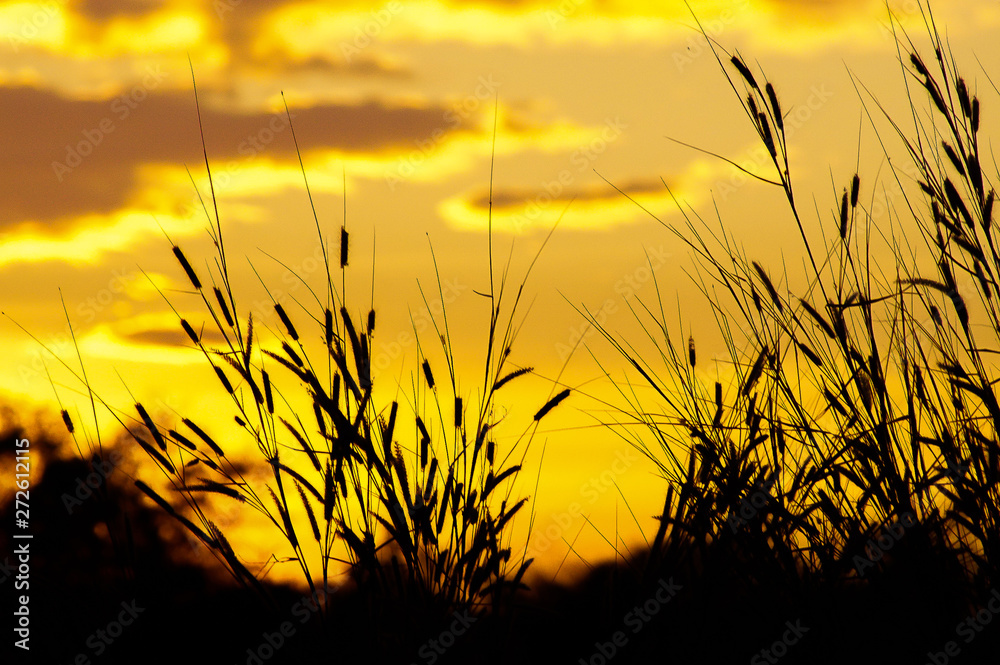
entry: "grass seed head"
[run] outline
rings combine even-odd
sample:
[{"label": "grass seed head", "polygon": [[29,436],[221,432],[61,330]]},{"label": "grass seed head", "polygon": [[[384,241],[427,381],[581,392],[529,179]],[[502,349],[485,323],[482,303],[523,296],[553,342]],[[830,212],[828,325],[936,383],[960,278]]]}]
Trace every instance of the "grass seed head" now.
[{"label": "grass seed head", "polygon": [[265,391],[266,407],[269,413],[273,414],[274,410],[273,398],[271,384],[268,372],[261,370]]},{"label": "grass seed head", "polygon": [[959,175],[964,176],[966,172],[961,160],[952,146],[946,141],[942,141],[942,147],[953,166],[959,174]]},{"label": "grass seed head", "polygon": [[766,85],[766,91],[772,110],[777,128],[779,132],[784,131],[783,118],[780,106],[774,89],[772,84],[769,81]]},{"label": "grass seed head", "polygon": [[183,329],[188,336],[195,345],[198,345],[200,341],[197,334],[189,323],[185,319],[181,319],[181,325]]},{"label": "grass seed head", "polygon": [[293,340],[297,341],[300,337],[284,309],[280,303],[275,303],[274,308],[289,335]]},{"label": "grass seed head", "polygon": [[228,394],[232,395],[234,391],[233,387],[231,383],[221,368],[217,365],[212,365],[220,381]]},{"label": "grass seed head", "polygon": [[749,69],[737,55],[733,55],[731,59],[732,64],[734,65],[741,75],[752,88],[759,90],[759,87],[753,75]]},{"label": "grass seed head", "polygon": [[431,368],[427,359],[424,359],[422,366],[425,377],[429,388],[434,389],[435,383]]},{"label": "grass seed head", "polygon": [[546,403],[534,416],[534,421],[538,421],[547,414],[561,402],[570,394],[571,390],[567,388],[560,392]]},{"label": "grass seed head", "polygon": [[341,231],[340,256],[340,265],[342,269],[348,265],[349,235],[345,227],[342,226]]},{"label": "grass seed head", "polygon": [[174,245],[172,249],[175,256],[177,258],[195,289],[201,290],[202,285],[194,270],[181,250],[178,246]]},{"label": "grass seed head", "polygon": [[967,119],[971,119],[972,113],[972,109],[971,102],[965,80],[960,77],[957,83],[957,92],[960,104],[963,114]]},{"label": "grass seed head", "polygon": [[71,434],[73,434],[75,430],[74,425],[67,410],[62,408],[61,413],[62,419],[67,430]]},{"label": "grass seed head", "polygon": [[848,211],[849,196],[847,190],[845,189],[842,196],[840,215],[839,232],[841,240],[846,240],[848,228],[848,222],[849,218]]},{"label": "grass seed head", "polygon": [[970,213],[956,187],[950,178],[945,178],[945,191],[948,201],[950,207],[961,215],[969,228],[973,228],[974,224]]},{"label": "grass seed head", "polygon": [[759,263],[755,261],[752,264],[766,289],[772,301],[779,311],[783,313],[783,305],[774,286],[769,276]]},{"label": "grass seed head", "polygon": [[212,287],[217,301],[222,311],[227,324],[230,328],[234,328],[234,320],[224,296],[221,290],[217,287]]},{"label": "grass seed head", "polygon": [[772,159],[777,157],[776,147],[767,115],[761,111],[758,115],[762,138]]}]

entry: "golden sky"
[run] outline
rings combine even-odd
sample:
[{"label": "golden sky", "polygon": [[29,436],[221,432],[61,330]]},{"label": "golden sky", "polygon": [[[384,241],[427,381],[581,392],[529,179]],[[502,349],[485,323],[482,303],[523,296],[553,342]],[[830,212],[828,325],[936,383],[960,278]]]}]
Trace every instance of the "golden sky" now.
[{"label": "golden sky", "polygon": [[[487,287],[487,230],[491,153],[495,151],[492,200],[495,255],[506,258],[513,242],[511,279],[519,279],[560,214],[565,214],[527,284],[528,313],[512,358],[538,373],[506,395],[511,419],[526,423],[551,391],[571,349],[587,327],[575,307],[593,310],[609,329],[637,337],[627,303],[654,296],[653,272],[668,310],[682,310],[684,331],[700,339],[700,370],[712,377],[725,371],[707,308],[688,277],[693,259],[676,238],[605,182],[605,178],[667,223],[681,219],[665,181],[681,203],[711,219],[714,207],[751,256],[769,266],[800,265],[801,256],[781,193],[747,181],[724,163],[670,141],[667,136],[711,150],[759,170],[766,168],[752,130],[684,3],[616,0],[405,2],[51,0],[0,3],[0,106],[4,175],[0,180],[0,309],[66,360],[72,360],[60,289],[91,378],[108,402],[126,409],[138,398],[168,421],[178,412],[209,423],[222,397],[157,288],[193,321],[203,321],[162,231],[202,266],[212,251],[188,171],[201,189],[207,188],[189,62],[197,79],[206,145],[240,300],[268,326],[276,323],[252,266],[279,297],[294,302],[307,292],[289,270],[316,286],[324,275],[316,251],[315,228],[282,102],[289,106],[320,222],[332,235],[346,217],[353,247],[347,290],[364,304],[373,296],[379,320],[373,362],[390,394],[408,387],[417,349],[404,333],[430,321],[417,284],[433,285],[433,244],[469,394],[477,385],[488,312],[474,292]],[[883,0],[691,0],[690,6],[712,38],[766,71],[786,109],[793,177],[817,224],[829,223],[840,192],[859,164],[875,221],[898,196],[871,126],[863,116],[858,82],[872,90],[891,113],[906,109],[896,49]],[[557,568],[571,540],[590,561],[614,555],[597,530],[632,546],[639,537],[625,500],[649,533],[664,490],[653,466],[637,456],[623,439],[595,424],[611,418],[602,402],[614,393],[585,346],[622,382],[627,374],[612,349],[591,332],[560,378],[579,391],[555,411],[532,445],[546,453],[536,502],[536,527],[557,537],[532,545],[542,567]],[[46,367],[64,403],[83,410],[79,384],[10,320],[0,319],[2,397],[19,408],[55,402]],[[992,92],[975,56],[989,73],[997,71],[1000,5],[971,0],[951,0],[933,8],[970,80],[977,80],[988,126]],[[920,45],[924,28],[916,0],[888,1]],[[521,489],[534,495],[534,479],[526,475]]]}]

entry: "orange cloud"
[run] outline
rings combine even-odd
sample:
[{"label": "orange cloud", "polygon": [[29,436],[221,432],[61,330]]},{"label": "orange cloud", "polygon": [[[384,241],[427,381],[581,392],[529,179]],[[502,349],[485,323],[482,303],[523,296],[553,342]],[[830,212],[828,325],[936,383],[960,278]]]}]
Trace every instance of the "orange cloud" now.
[{"label": "orange cloud", "polygon": [[[26,221],[63,225],[73,216],[87,213],[108,214],[128,204],[135,196],[141,164],[188,164],[201,172],[201,141],[193,98],[190,93],[150,90],[99,101],[73,100],[28,87],[0,89],[0,115],[25,119],[5,140],[5,158],[18,165],[18,178],[0,179],[0,218],[8,224]],[[374,154],[406,151],[443,125],[447,106],[402,106],[375,100],[357,104],[320,104],[291,110],[300,144],[309,149],[330,149],[345,154]],[[209,157],[212,161],[249,163],[268,159],[295,162],[295,151],[284,112],[238,112],[206,102],[201,109]],[[464,130],[468,121],[460,116],[448,129]],[[157,72],[159,77],[176,76],[178,72]],[[41,192],[58,193],[40,197]]]}]

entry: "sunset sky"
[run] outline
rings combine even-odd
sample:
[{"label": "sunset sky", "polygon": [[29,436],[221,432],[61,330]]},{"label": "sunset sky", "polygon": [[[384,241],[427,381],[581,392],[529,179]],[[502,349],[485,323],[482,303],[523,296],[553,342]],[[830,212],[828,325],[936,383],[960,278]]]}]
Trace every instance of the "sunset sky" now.
[{"label": "sunset sky", "polygon": [[[860,165],[864,202],[878,225],[902,199],[862,105],[866,86],[889,111],[907,121],[903,81],[885,2],[878,0],[769,0],[665,2],[614,0],[416,2],[55,0],[0,3],[0,106],[4,177],[0,179],[0,292],[1,398],[25,416],[59,398],[79,422],[88,413],[81,386],[16,323],[78,369],[60,298],[60,289],[93,385],[108,403],[126,410],[140,400],[165,422],[188,415],[227,440],[234,424],[212,421],[225,396],[158,290],[192,323],[205,321],[163,232],[203,270],[213,250],[189,175],[208,191],[190,72],[196,76],[209,158],[239,302],[274,331],[280,326],[251,265],[276,297],[292,303],[306,294],[289,269],[316,287],[323,281],[315,228],[281,98],[288,104],[321,226],[334,239],[345,219],[352,238],[347,290],[361,312],[373,298],[378,316],[373,361],[387,398],[410,389],[417,347],[398,336],[430,321],[420,290],[436,295],[433,248],[459,356],[460,384],[472,398],[479,384],[489,306],[474,291],[489,290],[487,216],[492,151],[494,252],[499,265],[511,254],[510,280],[518,282],[560,214],[563,220],[540,256],[526,288],[526,317],[511,358],[517,366],[534,366],[537,374],[500,393],[517,433],[551,394],[565,386],[580,389],[542,422],[529,461],[545,453],[537,496],[533,471],[522,477],[522,492],[533,495],[539,530],[557,523],[558,542],[529,545],[542,570],[555,571],[572,541],[590,562],[614,555],[604,537],[631,545],[641,539],[625,500],[649,535],[666,486],[622,438],[596,424],[617,418],[605,404],[616,392],[590,354],[620,383],[633,376],[608,344],[591,332],[566,364],[587,324],[577,309],[593,311],[609,330],[641,342],[627,304],[655,297],[651,267],[680,342],[699,340],[699,369],[710,381],[726,373],[712,316],[690,279],[693,257],[669,231],[604,181],[608,180],[666,223],[679,223],[678,203],[714,220],[715,209],[752,258],[780,273],[784,261],[794,281],[803,255],[780,191],[749,181],[723,162],[670,141],[693,143],[769,176],[752,128],[694,22],[692,10],[712,37],[773,81],[786,113],[793,175],[806,218],[830,229],[840,192]],[[1000,73],[1000,3],[952,0],[935,5],[935,17],[984,102],[984,135],[995,129],[996,95],[984,73]],[[915,0],[888,1],[918,45],[925,44],[923,20]],[[877,127],[896,156],[899,146],[883,121]]]}]

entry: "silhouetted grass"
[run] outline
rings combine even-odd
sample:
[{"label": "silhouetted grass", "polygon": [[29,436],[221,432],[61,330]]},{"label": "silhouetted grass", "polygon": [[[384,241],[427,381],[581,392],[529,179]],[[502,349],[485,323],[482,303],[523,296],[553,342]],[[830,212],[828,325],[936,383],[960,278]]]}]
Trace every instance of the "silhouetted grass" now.
[{"label": "silhouetted grass", "polygon": [[[295,647],[316,657],[425,659],[414,651],[456,613],[471,611],[483,621],[448,657],[453,662],[751,662],[794,622],[809,628],[781,662],[921,662],[956,637],[956,625],[980,609],[1000,582],[1000,407],[995,396],[1000,333],[996,275],[1000,269],[993,222],[995,164],[981,147],[980,102],[926,10],[933,58],[925,58],[904,33],[898,35],[901,70],[909,85],[912,129],[887,115],[859,81],[867,116],[885,147],[898,138],[920,176],[911,184],[902,168],[892,173],[907,198],[892,224],[875,219],[865,204],[867,175],[847,173],[817,236],[799,211],[781,99],[767,77],[712,41],[713,52],[774,167],[752,177],[782,191],[801,243],[806,273],[798,277],[748,256],[730,231],[683,208],[684,224],[667,228],[698,257],[698,281],[725,344],[732,377],[709,381],[699,364],[697,339],[673,332],[658,283],[656,299],[629,303],[656,353],[652,357],[590,320],[655,394],[654,406],[622,383],[627,417],[644,429],[624,429],[669,482],[649,549],[621,564],[600,564],[574,588],[544,583],[525,593],[526,554],[510,541],[509,522],[528,505],[512,488],[538,423],[570,393],[564,389],[542,405],[515,444],[503,449],[493,436],[499,390],[532,370],[509,363],[522,291],[495,274],[490,236],[487,342],[478,395],[461,392],[446,311],[433,323],[443,368],[419,344],[409,403],[379,402],[371,369],[376,310],[349,302],[344,285],[351,254],[349,229],[343,223],[336,252],[316,217],[317,240],[324,249],[325,282],[305,303],[273,302],[274,316],[265,334],[234,292],[220,217],[212,194],[204,207],[217,252],[209,261],[192,261],[171,241],[174,255],[221,346],[208,345],[201,325],[179,317],[179,324],[231,399],[231,418],[257,450],[267,482],[253,481],[243,464],[232,460],[233,440],[215,441],[204,426],[218,414],[195,414],[164,426],[136,403],[136,417],[122,419],[142,452],[157,464],[173,493],[163,496],[149,479],[133,485],[207,547],[238,582],[278,606],[289,601],[247,567],[214,520],[210,496],[238,501],[268,518],[322,608],[323,627]],[[986,662],[998,641],[994,631],[963,647],[963,662]],[[876,261],[879,237],[891,251],[891,265]],[[354,584],[345,591],[335,579],[343,566]],[[636,624],[636,607],[657,609]],[[78,436],[68,412],[62,413],[70,435]],[[619,631],[626,640],[608,655]],[[114,547],[135,547],[129,535]],[[670,587],[669,601],[655,594]]]},{"label": "silhouetted grass", "polygon": [[[918,192],[899,167],[893,175],[907,196],[897,224],[877,223],[863,205],[864,175],[848,176],[820,239],[809,233],[797,205],[780,101],[769,80],[749,68],[742,57],[713,44],[713,52],[771,160],[771,171],[751,176],[784,192],[790,220],[798,230],[807,269],[803,280],[752,260],[720,219],[715,225],[682,208],[685,224],[667,227],[697,256],[697,281],[722,335],[733,371],[732,382],[709,381],[697,365],[695,339],[678,339],[663,309],[664,294],[632,308],[657,354],[649,357],[603,328],[605,335],[657,396],[657,408],[623,388],[631,417],[646,426],[633,440],[658,465],[669,484],[655,542],[644,565],[647,579],[668,570],[696,579],[702,599],[740,605],[758,598],[757,618],[799,611],[847,629],[849,644],[866,645],[910,634],[912,643],[885,651],[890,659],[926,657],[925,641],[954,639],[954,626],[982,603],[997,584],[1000,451],[1000,412],[994,392],[999,326],[995,277],[1000,266],[994,238],[992,168],[980,152],[979,104],[927,10],[925,15],[934,53],[930,68],[906,34],[899,33],[900,63],[911,90],[912,132],[884,114],[875,97],[862,98],[871,124],[887,121],[919,171]],[[877,262],[873,256],[879,236],[893,249],[894,263]],[[877,134],[887,151],[890,136]]]},{"label": "silhouetted grass", "polygon": [[190,322],[182,318],[179,324],[213,370],[221,387],[232,399],[232,418],[257,450],[271,480],[260,487],[226,456],[231,442],[218,443],[199,425],[207,416],[192,414],[173,430],[155,424],[139,403],[135,405],[145,429],[135,440],[159,466],[172,487],[187,505],[187,511],[177,510],[144,481],[136,485],[210,548],[239,582],[259,587],[256,575],[247,569],[214,522],[203,496],[224,495],[264,514],[286,541],[305,581],[314,592],[329,589],[338,563],[345,563],[357,588],[373,597],[374,608],[391,597],[416,611],[437,614],[499,606],[503,597],[519,588],[531,561],[511,548],[508,525],[527,503],[511,489],[540,418],[566,395],[546,403],[512,446],[500,447],[492,431],[499,421],[494,405],[503,386],[531,371],[509,364],[516,333],[514,322],[524,285],[510,286],[507,264],[500,276],[494,274],[492,242],[489,257],[489,317],[480,395],[471,398],[461,391],[446,309],[432,323],[447,366],[434,368],[417,340],[422,383],[415,380],[409,408],[394,401],[377,403],[371,359],[377,311],[369,306],[362,316],[348,300],[344,286],[350,251],[346,220],[339,230],[339,266],[330,258],[328,238],[312,208],[327,277],[320,293],[307,283],[309,302],[273,303],[278,329],[262,337],[259,322],[242,309],[233,288],[221,219],[212,194],[204,208],[217,252],[208,275],[199,275],[178,245],[172,249],[215,332],[224,340],[221,347],[210,346]]}]

